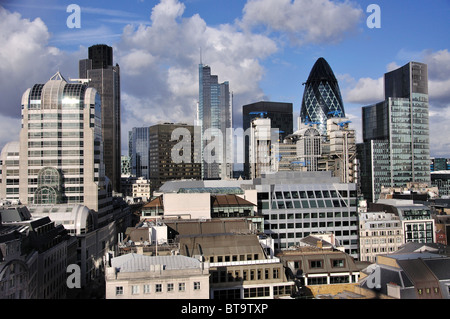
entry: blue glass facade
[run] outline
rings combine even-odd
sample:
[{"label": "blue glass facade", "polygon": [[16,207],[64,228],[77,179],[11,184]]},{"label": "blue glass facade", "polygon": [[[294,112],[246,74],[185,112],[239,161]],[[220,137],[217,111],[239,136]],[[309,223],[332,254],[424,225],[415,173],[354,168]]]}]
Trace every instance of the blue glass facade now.
[{"label": "blue glass facade", "polygon": [[[212,75],[210,66],[199,64],[199,96],[198,119],[201,126],[202,138],[202,177],[206,179],[221,179],[232,173],[227,167],[231,167],[233,163],[227,163],[227,149],[231,150],[227,143],[232,141],[226,140],[226,132],[228,128],[232,128],[232,113],[230,99],[229,82],[218,83],[218,75]],[[210,139],[205,137],[205,131],[209,130],[209,136],[220,139],[220,144],[211,152],[205,152],[205,148],[208,144]]]},{"label": "blue glass facade", "polygon": [[343,102],[338,83],[329,65],[325,59],[319,58],[314,65],[306,83],[300,113],[302,123],[314,123],[318,124],[318,129],[322,134],[326,134],[326,122],[328,118],[335,117],[345,117]]},{"label": "blue glass facade", "polygon": [[149,132],[149,127],[139,127],[137,128],[133,128],[130,134],[130,141],[129,145],[130,149],[130,157],[131,175],[138,177],[143,177],[146,179],[150,179],[149,172],[149,147],[150,143]]}]

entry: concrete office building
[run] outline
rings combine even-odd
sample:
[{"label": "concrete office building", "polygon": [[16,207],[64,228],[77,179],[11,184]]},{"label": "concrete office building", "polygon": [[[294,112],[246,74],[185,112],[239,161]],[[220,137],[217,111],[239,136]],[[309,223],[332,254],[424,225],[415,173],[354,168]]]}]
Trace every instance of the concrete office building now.
[{"label": "concrete office building", "polygon": [[197,120],[201,130],[201,147],[202,169],[202,178],[207,179],[228,179],[232,177],[233,161],[232,122],[232,103],[228,81],[219,84],[218,75],[212,75],[210,66],[199,64],[199,100],[197,113],[198,117]]},{"label": "concrete office building", "polygon": [[374,202],[378,199],[381,186],[392,187],[401,187],[409,182],[430,184],[430,157],[429,134],[428,95],[428,83],[427,64],[411,62],[399,68],[384,75],[385,89],[385,100],[362,108],[363,132],[363,143],[358,144],[358,158],[360,163],[361,181],[361,191],[367,200]]},{"label": "concrete office building", "polygon": [[251,121],[250,132],[249,155],[249,161],[250,171],[249,175],[250,179],[259,177],[263,174],[271,173],[276,171],[276,157],[278,141],[278,136],[273,134],[271,124],[271,118],[256,118]]},{"label": "concrete office building", "polygon": [[[264,218],[264,233],[274,238],[275,249],[284,249],[297,245],[300,239],[305,237],[312,233],[332,232],[348,254],[355,258],[359,258],[358,245],[358,221],[356,199],[356,185],[352,183],[341,183],[338,177],[333,177],[331,172],[305,172],[285,171],[271,174],[267,174],[253,180],[215,181],[180,181],[168,182],[159,189],[163,193],[176,193],[183,188],[222,187],[238,187],[245,191],[249,196],[244,199],[257,204],[258,214]],[[250,197],[250,190],[255,192],[256,198]]]},{"label": "concrete office building", "polygon": [[79,60],[79,75],[80,79],[89,79],[89,87],[95,88],[100,96],[102,108],[102,130],[104,153],[105,175],[111,180],[112,188],[115,192],[120,192],[121,160],[121,108],[120,85],[120,69],[118,64],[113,65],[113,48],[103,44],[99,44],[88,47],[88,59]]},{"label": "concrete office building", "polygon": [[[249,104],[243,106],[243,127],[244,133],[250,134],[249,130],[253,119],[259,118],[270,119],[271,124],[271,128],[278,129],[280,142],[282,142],[285,137],[293,133],[293,104],[291,103],[266,101],[261,101]],[[244,175],[246,178],[250,178],[250,152],[249,154],[250,147],[248,137],[243,141],[244,147]]]},{"label": "concrete office building", "polygon": [[101,126],[101,102],[96,90],[84,84],[76,84],[68,83],[58,71],[46,84],[36,84],[24,93],[22,99],[22,128],[20,133],[19,168],[19,197],[22,204],[83,204],[98,213],[98,225],[103,225],[109,222],[108,212],[111,211],[111,186],[105,175],[103,161],[103,150]]},{"label": "concrete office building", "polygon": [[200,143],[198,143],[200,135],[195,126],[189,125],[182,123],[161,123],[149,127],[149,171],[150,187],[151,193],[159,188],[165,182],[170,180],[189,179],[202,179],[201,171],[200,152],[198,148]]}]

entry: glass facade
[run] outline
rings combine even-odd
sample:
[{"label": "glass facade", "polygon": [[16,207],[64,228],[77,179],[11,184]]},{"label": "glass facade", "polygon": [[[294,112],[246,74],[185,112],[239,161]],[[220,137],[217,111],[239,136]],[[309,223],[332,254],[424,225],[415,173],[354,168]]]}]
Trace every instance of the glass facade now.
[{"label": "glass facade", "polygon": [[326,60],[322,58],[319,58],[314,65],[311,71],[305,86],[300,115],[302,123],[318,123],[318,128],[322,135],[326,135],[327,119],[333,117],[345,117],[343,102],[337,79],[335,78],[334,74]]},{"label": "glass facade", "polygon": [[361,165],[361,190],[368,201],[377,201],[381,186],[392,187],[403,187],[412,182],[430,184],[429,116],[428,112],[427,71],[426,65],[412,62],[385,75],[386,99],[382,102],[362,108],[364,146],[360,146],[358,154]]},{"label": "glass facade", "polygon": [[134,128],[130,132],[130,145],[131,164],[130,162],[131,170],[131,175],[138,177],[143,177],[146,179],[150,179],[149,170],[149,155],[150,151],[149,146],[150,144],[149,127],[140,127]]},{"label": "glass facade", "polygon": [[[202,136],[201,140],[202,160],[202,177],[206,179],[217,179],[224,178],[231,175],[231,171],[232,163],[227,156],[229,156],[228,152],[233,149],[226,143],[231,143],[231,138],[226,135],[227,129],[232,128],[232,115],[229,86],[229,82],[218,83],[218,75],[211,75],[211,67],[201,64],[199,66],[199,93],[198,120],[200,124]],[[212,143],[213,139],[218,147],[207,148],[208,143]],[[210,134],[204,134],[208,130]],[[219,143],[216,139],[220,140]]]}]

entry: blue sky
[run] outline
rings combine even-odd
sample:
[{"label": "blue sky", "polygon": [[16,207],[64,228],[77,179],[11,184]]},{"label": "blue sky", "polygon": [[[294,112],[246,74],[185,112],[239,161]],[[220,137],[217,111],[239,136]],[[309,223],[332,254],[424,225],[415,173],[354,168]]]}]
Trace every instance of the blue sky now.
[{"label": "blue sky", "polygon": [[[0,66],[0,119],[8,123],[0,131],[0,146],[17,136],[20,128],[20,100],[24,91],[35,83],[45,83],[58,69],[67,78],[78,78],[78,60],[87,57],[87,48],[93,44],[104,43],[114,47],[114,62],[121,66],[122,106],[122,151],[127,152],[126,133],[134,126],[152,125],[159,121],[190,122],[194,120],[198,88],[197,78],[200,46],[204,63],[210,65],[213,73],[219,75],[219,81],[229,81],[234,95],[234,118],[236,127],[240,124],[242,105],[262,100],[293,102],[294,116],[298,116],[303,94],[303,86],[314,63],[320,57],[324,57],[329,63],[339,81],[346,112],[357,132],[361,131],[361,106],[380,101],[383,97],[382,77],[384,73],[412,61],[425,62],[429,67],[431,156],[450,157],[450,129],[447,124],[450,118],[450,0],[341,1],[321,0],[154,0],[109,1],[7,0],[0,3],[0,38],[5,45],[0,48],[0,56],[3,62]],[[81,6],[81,28],[69,28],[65,22],[71,13],[65,11],[71,3]],[[366,10],[371,3],[377,4],[381,11],[381,28],[370,29],[365,22],[370,14]]]}]

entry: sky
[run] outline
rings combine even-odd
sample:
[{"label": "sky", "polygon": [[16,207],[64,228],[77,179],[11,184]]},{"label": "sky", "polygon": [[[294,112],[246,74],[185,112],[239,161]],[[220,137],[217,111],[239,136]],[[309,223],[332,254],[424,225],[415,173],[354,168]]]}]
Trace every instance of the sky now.
[{"label": "sky", "polygon": [[[356,1],[306,0],[131,0],[127,1],[47,0],[0,0],[0,131],[0,147],[11,141],[19,139],[21,98],[25,91],[36,83],[45,83],[58,71],[67,79],[78,78],[78,60],[87,58],[89,45],[106,44],[114,48],[114,64],[119,64],[121,71],[121,122],[122,154],[128,154],[128,132],[133,127],[150,126],[162,121],[194,124],[198,94],[198,63],[208,64],[221,82],[228,81],[233,95],[233,127],[242,127],[242,105],[260,101],[291,102],[294,110],[294,126],[296,128],[306,80],[316,60],[321,56],[326,59],[337,77],[343,98],[345,112],[357,134],[357,142],[361,141],[361,107],[384,100],[383,77],[385,73],[413,61],[427,63],[429,80],[430,147],[431,157],[450,157],[450,0],[444,0],[367,0]],[[376,4],[379,10],[371,10],[370,4]],[[70,8],[72,4],[78,6],[79,11]]]}]

